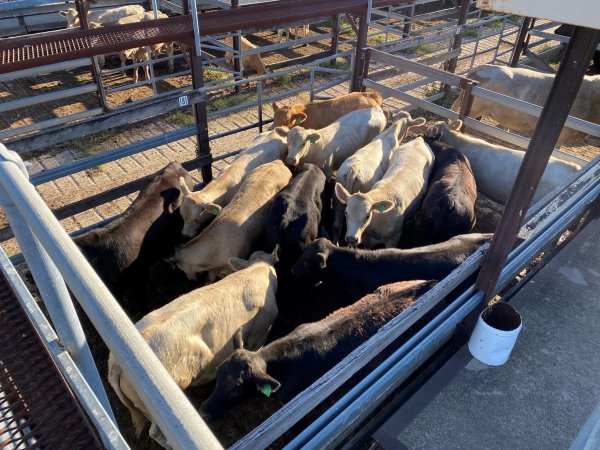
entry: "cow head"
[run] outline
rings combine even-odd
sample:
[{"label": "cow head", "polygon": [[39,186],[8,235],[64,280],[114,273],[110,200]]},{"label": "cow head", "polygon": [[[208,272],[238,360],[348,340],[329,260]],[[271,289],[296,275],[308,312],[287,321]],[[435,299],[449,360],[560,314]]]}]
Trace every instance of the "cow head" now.
[{"label": "cow head", "polygon": [[315,284],[322,279],[321,275],[327,266],[327,262],[330,252],[330,247],[334,245],[325,238],[319,238],[306,247],[300,258],[292,268],[292,273],[296,278]]},{"label": "cow head", "polygon": [[450,131],[459,131],[464,123],[460,120],[448,120],[448,123],[441,121],[436,122],[425,129],[424,133],[424,137],[431,138],[435,140],[439,140],[444,141],[444,136],[448,135]]},{"label": "cow head", "polygon": [[285,126],[291,129],[292,128],[301,124],[306,121],[307,117],[306,113],[298,111],[295,111],[296,107],[283,106],[276,102],[272,104],[274,115],[274,120],[272,125],[270,129],[272,130],[280,126]]},{"label": "cow head", "polygon": [[287,136],[288,146],[288,151],[286,161],[289,165],[295,166],[299,165],[302,160],[307,154],[311,145],[316,144],[321,139],[321,135],[313,130],[297,127],[290,130]]},{"label": "cow head", "polygon": [[74,8],[69,8],[65,11],[59,11],[59,14],[67,19],[67,28],[70,28],[79,27],[80,23],[79,22],[79,18],[77,10]]},{"label": "cow head", "polygon": [[351,194],[339,183],[336,183],[335,192],[336,196],[341,203],[346,205],[345,213],[347,226],[347,233],[345,239],[348,244],[355,246],[361,243],[362,234],[371,222],[373,214],[385,213],[391,210],[394,206],[394,202],[387,200],[382,200],[373,202],[367,195],[361,193]]},{"label": "cow head", "polygon": [[243,259],[235,257],[229,257],[228,262],[230,267],[233,271],[237,271],[242,270],[258,262],[265,262],[273,267],[279,260],[280,247],[278,243],[272,253],[267,253],[263,251],[259,251],[253,252],[248,260]]},{"label": "cow head", "polygon": [[[268,397],[279,389],[281,384],[266,373],[266,361],[255,353],[241,348],[236,350],[232,355],[219,366],[216,377],[216,387],[208,399],[201,404],[201,415],[209,420],[215,420],[220,418],[225,410],[247,397],[260,393]],[[240,341],[235,338],[234,343]]]},{"label": "cow head", "polygon": [[201,193],[192,193],[182,181],[181,187],[184,197],[180,207],[180,212],[184,222],[182,233],[186,238],[192,238],[198,234],[202,227],[218,215],[222,208],[218,205],[212,202],[206,201],[202,198]]},{"label": "cow head", "polygon": [[399,111],[390,118],[392,122],[391,127],[394,127],[396,129],[395,133],[399,142],[403,140],[407,133],[410,128],[418,127],[422,127],[426,122],[426,118],[419,118],[413,119],[409,113],[404,111]]}]

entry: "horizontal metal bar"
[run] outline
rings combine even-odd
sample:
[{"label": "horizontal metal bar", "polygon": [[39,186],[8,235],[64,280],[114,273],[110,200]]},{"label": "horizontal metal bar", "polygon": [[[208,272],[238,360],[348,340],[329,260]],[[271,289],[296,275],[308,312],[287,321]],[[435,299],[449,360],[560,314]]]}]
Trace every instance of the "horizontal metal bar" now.
[{"label": "horizontal metal bar", "polygon": [[78,96],[93,92],[96,92],[97,88],[94,84],[87,85],[76,87],[34,96],[19,99],[6,102],[0,103],[0,113],[44,103],[58,100],[70,97]]},{"label": "horizontal metal bar", "polygon": [[[91,266],[86,260],[16,164],[9,160],[0,163],[0,181],[10,199],[17,207],[21,215],[45,248],[89,318],[131,381],[142,400],[151,412],[154,419],[173,447],[184,449],[221,449],[222,447],[184,395]],[[7,154],[5,147],[2,151]]]},{"label": "horizontal metal bar", "polygon": [[44,66],[21,70],[6,74],[0,74],[0,82],[12,81],[23,78],[41,75],[54,72],[69,70],[81,67],[91,66],[91,58],[81,58],[75,60],[57,63]]},{"label": "horizontal metal bar", "polygon": [[[552,33],[545,32],[538,30],[534,28],[529,31],[529,34],[534,35],[532,36],[540,37],[544,38],[548,40],[552,40],[559,41],[563,43],[568,43],[570,39],[570,37]],[[597,50],[600,50],[600,45],[598,45]]]},{"label": "horizontal metal bar", "polygon": [[56,168],[42,171],[30,176],[30,182],[34,185],[39,185],[110,162],[148,150],[152,149],[161,145],[166,145],[172,142],[192,136],[198,133],[198,126],[194,125],[186,127],[128,145],[79,160],[63,164]]},{"label": "horizontal metal bar", "polygon": [[[542,107],[525,101],[501,94],[475,85],[472,89],[472,93],[474,96],[486,99],[531,115],[537,117],[539,117],[542,111]],[[569,115],[564,125],[573,129],[584,132],[593,136],[600,137],[600,125],[581,119]]]},{"label": "horizontal metal bar", "polygon": [[89,110],[51,119],[41,122],[34,123],[19,127],[7,129],[0,132],[0,139],[4,140],[5,139],[25,134],[32,132],[54,127],[67,123],[72,122],[100,115],[103,113],[102,108],[97,108]]},{"label": "horizontal metal bar", "polygon": [[371,62],[378,62],[396,67],[404,71],[420,74],[420,75],[433,78],[447,84],[454,86],[459,86],[464,77],[456,75],[436,69],[414,61],[409,60],[400,56],[391,55],[382,51],[371,49]]}]

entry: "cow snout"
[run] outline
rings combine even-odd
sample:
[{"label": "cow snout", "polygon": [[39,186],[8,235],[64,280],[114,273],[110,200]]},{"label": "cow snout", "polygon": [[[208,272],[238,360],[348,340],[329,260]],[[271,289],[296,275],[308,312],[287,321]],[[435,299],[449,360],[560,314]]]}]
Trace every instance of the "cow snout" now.
[{"label": "cow snout", "polygon": [[358,245],[359,243],[359,238],[355,236],[346,235],[345,239],[348,244],[354,246]]},{"label": "cow snout", "polygon": [[297,158],[292,157],[288,157],[287,159],[286,157],[286,162],[290,165],[294,166],[298,165],[298,162]]}]

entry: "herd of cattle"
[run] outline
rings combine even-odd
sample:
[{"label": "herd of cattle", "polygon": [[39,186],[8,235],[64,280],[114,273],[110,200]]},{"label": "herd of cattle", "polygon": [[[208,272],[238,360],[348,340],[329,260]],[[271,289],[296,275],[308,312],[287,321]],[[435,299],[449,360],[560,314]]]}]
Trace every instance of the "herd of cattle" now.
[{"label": "herd of cattle", "polygon": [[[459,132],[461,121],[439,122],[426,126],[424,118],[412,118],[407,112],[384,113],[379,93],[354,93],[326,101],[284,106],[274,103],[274,124],[269,131],[259,134],[214,181],[194,193],[192,177],[177,163],[170,163],[147,184],[123,215],[109,224],[75,238],[76,243],[118,299],[124,279],[135,273],[144,275],[151,261],[166,259],[192,279],[207,277],[208,282],[144,316],[136,326],[181,389],[216,379],[215,392],[202,404],[201,412],[208,420],[220,417],[225,409],[249,395],[276,393],[284,403],[294,397],[445,276],[491,237],[487,234],[469,234],[475,223],[475,204],[478,190],[500,204],[506,202],[524,154]],[[290,333],[263,346],[281,305],[280,289],[297,282],[296,286],[331,285],[345,292],[344,302],[336,305],[337,311],[318,321],[299,326]],[[150,421],[150,436],[167,448],[168,443],[119,363],[111,353],[108,374],[110,384],[129,411],[137,434]],[[564,183],[580,167],[552,157],[535,195],[536,200]],[[408,219],[416,230],[414,240],[403,249],[397,248]],[[408,131],[422,135],[404,143]]]}]

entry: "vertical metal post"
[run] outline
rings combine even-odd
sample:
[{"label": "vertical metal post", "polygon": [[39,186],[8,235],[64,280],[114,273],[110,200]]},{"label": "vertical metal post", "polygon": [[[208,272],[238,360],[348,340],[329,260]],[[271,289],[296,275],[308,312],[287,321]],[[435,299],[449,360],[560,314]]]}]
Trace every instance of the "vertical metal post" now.
[{"label": "vertical metal post", "polygon": [[[238,80],[242,80],[244,67],[243,66],[243,58],[241,54],[242,49],[241,42],[241,30],[237,30],[233,36],[233,65],[234,71],[238,74],[235,79]],[[232,9],[239,8],[239,0],[231,0],[231,5]],[[237,94],[241,91],[241,85],[236,85],[234,89]]]},{"label": "vertical metal post", "polygon": [[368,29],[368,24],[365,16],[361,16],[359,19],[359,25],[355,55],[356,55],[351,87],[351,91],[356,92],[361,89],[361,76],[364,66],[365,51]]},{"label": "vertical metal post", "polygon": [[[104,97],[101,92],[102,88],[101,87],[102,81],[100,73],[100,68],[96,56],[92,56],[91,59],[92,63],[91,68],[92,79],[98,88],[97,95],[99,106],[107,113],[109,109],[104,101]],[[80,28],[84,30],[90,29],[87,16],[88,10],[88,5],[86,1],[82,0],[76,0],[75,4],[80,20]]]},{"label": "vertical metal post", "polygon": [[495,289],[501,270],[516,239],[517,233],[525,217],[528,208],[574,101],[587,69],[587,64],[600,40],[600,31],[577,26],[569,43],[557,74],[520,168],[504,211],[488,251],[486,255],[475,286],[484,292],[484,303],[489,301]]},{"label": "vertical metal post", "polygon": [[[194,103],[193,107],[195,122],[199,128],[197,137],[198,141],[197,146],[197,157],[203,160],[200,171],[202,175],[203,182],[208,184],[212,179],[212,158],[209,139],[206,101]],[[204,86],[199,25],[196,0],[191,0],[190,7],[193,21],[194,31],[194,51],[190,53],[191,61],[192,84],[194,90],[200,89]]]},{"label": "vertical metal post", "polygon": [[526,45],[526,39],[528,36],[528,34],[533,25],[533,19],[529,17],[525,17],[522,22],[520,29],[511,58],[510,63],[510,67],[516,67]]},{"label": "vertical metal post", "polygon": [[[20,215],[15,205],[9,199],[4,189],[0,185],[0,203],[5,213],[42,298],[60,341],[64,345],[100,402],[113,421],[115,420],[111,407],[78,317],[64,280],[54,264]],[[4,148],[0,146],[0,161],[7,161],[15,162]]]},{"label": "vertical metal post", "polygon": [[[470,0],[462,0],[459,12],[459,17],[458,19],[456,32],[453,40],[451,50],[455,50],[461,47],[463,38],[464,36],[466,20],[467,18],[470,5]],[[455,56],[446,62],[445,70],[452,73],[456,71],[458,56]],[[451,86],[445,83],[444,87],[445,93],[445,97],[450,96]]]},{"label": "vertical metal post", "polygon": [[[464,121],[464,117],[469,115],[473,102],[474,98],[472,94],[472,88],[477,85],[477,82],[472,81],[462,78],[460,82],[460,86],[463,90],[463,100],[462,100],[458,118]],[[460,130],[462,132],[464,132],[466,127],[463,122],[463,124]]]},{"label": "vertical metal post", "polygon": [[158,18],[158,9],[157,0],[151,0],[151,5],[154,16],[154,19],[157,20]]},{"label": "vertical metal post", "polygon": [[[331,48],[330,52],[332,56],[338,53],[339,37],[339,15],[331,16],[332,26],[332,31]],[[331,60],[329,65],[332,67],[335,67],[337,58]]]},{"label": "vertical metal post", "polygon": [[263,111],[262,90],[262,80],[257,81],[257,99],[258,115],[259,129],[259,133],[263,133]]},{"label": "vertical metal post", "polygon": [[407,17],[404,22],[403,33],[403,38],[407,38],[410,37],[411,28],[412,24],[412,19],[414,15],[415,6],[413,5],[412,5],[406,15]]}]

